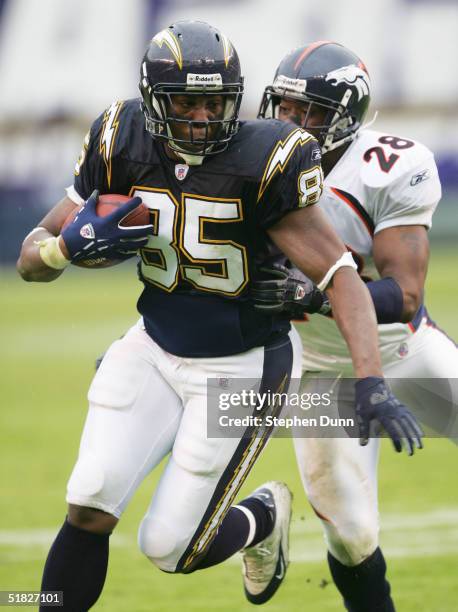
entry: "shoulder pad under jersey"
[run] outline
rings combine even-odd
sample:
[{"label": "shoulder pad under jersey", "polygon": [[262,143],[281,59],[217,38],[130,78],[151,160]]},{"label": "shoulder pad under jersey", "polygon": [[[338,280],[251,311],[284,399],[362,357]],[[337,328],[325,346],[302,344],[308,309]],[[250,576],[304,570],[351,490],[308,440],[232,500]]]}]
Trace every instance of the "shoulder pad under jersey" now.
[{"label": "shoulder pad under jersey", "polygon": [[362,130],[348,152],[347,164],[354,164],[359,166],[360,178],[365,185],[370,188],[384,188],[398,180],[402,176],[415,173],[421,164],[426,164],[433,159],[433,154],[426,146],[412,139],[372,130]]}]

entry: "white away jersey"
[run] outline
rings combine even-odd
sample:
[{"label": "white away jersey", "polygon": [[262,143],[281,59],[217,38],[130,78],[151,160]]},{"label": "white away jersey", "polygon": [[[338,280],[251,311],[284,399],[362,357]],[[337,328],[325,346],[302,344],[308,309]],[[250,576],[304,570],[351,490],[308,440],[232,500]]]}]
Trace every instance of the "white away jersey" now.
[{"label": "white away jersey", "polygon": [[[373,280],[379,278],[372,261],[373,235],[386,228],[402,225],[424,225],[427,229],[431,227],[433,213],[441,196],[441,187],[433,154],[427,147],[415,141],[371,130],[361,130],[355,140],[325,179],[323,194],[318,205],[323,209],[341,238],[359,261],[360,275]],[[347,347],[333,320],[314,314],[308,322],[296,325],[303,340],[306,359],[315,352],[328,355],[333,362],[332,356],[349,359]],[[412,333],[411,324],[379,325],[382,354],[384,342],[391,342],[394,335],[398,338]]]}]

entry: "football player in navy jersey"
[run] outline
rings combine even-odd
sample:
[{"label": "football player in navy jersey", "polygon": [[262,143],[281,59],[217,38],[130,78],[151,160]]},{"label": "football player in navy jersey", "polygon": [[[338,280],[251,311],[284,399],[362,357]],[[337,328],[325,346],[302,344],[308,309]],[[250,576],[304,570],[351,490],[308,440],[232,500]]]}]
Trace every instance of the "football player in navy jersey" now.
[{"label": "football player in navy jersey", "polygon": [[[324,191],[319,204],[344,242],[358,258],[359,269],[373,300],[379,325],[379,343],[384,374],[391,379],[394,391],[429,426],[437,430],[438,423],[449,424],[448,435],[453,438],[457,387],[451,384],[458,374],[458,351],[456,345],[431,320],[423,303],[423,297],[429,250],[427,232],[441,195],[441,187],[433,153],[418,141],[376,131],[363,124],[370,100],[371,82],[365,65],[354,53],[340,44],[328,41],[317,41],[294,50],[283,58],[270,85],[265,90],[260,109],[260,116],[279,120],[306,129],[318,139],[323,153]],[[365,448],[343,433],[338,437],[296,437],[294,441],[299,468],[308,498],[322,522],[329,551],[328,560],[333,579],[343,597],[346,609],[352,612],[392,612],[394,608],[386,575],[386,563],[378,542],[377,473],[379,439],[373,438]],[[320,390],[320,376],[332,381],[356,375],[344,341],[331,316],[307,315],[316,312],[330,315],[327,297],[297,270],[277,265],[252,291],[262,312],[290,312],[303,343],[302,393]],[[418,386],[419,378],[433,380],[428,385]],[[436,399],[431,406],[431,393],[424,392],[428,386]]]},{"label": "football player in navy jersey", "polygon": [[[376,320],[368,292],[356,272],[354,261],[316,206],[322,190],[321,155],[316,140],[304,130],[278,121],[238,122],[243,85],[237,53],[227,37],[204,22],[183,21],[160,32],[152,39],[142,60],[140,82],[141,99],[114,102],[93,124],[75,169],[75,179],[67,194],[25,239],[17,267],[24,280],[45,282],[56,279],[68,265],[90,257],[127,258],[138,252],[143,291],[138,302],[141,320],[110,347],[89,389],[89,408],[78,459],[67,486],[68,516],[48,554],[41,589],[64,591],[65,609],[88,610],[101,594],[107,568],[109,537],[140,482],[166,456],[170,456],[139,530],[139,545],[147,557],[163,571],[187,573],[214,565],[244,549],[244,593],[253,604],[267,601],[282,582],[288,562],[288,535],[291,495],[283,483],[268,482],[234,507],[233,500],[271,432],[252,425],[239,437],[207,436],[207,396],[220,388],[236,388],[237,379],[258,380],[257,391],[286,390],[292,376],[300,376],[300,341],[284,315],[259,313],[249,299],[252,272],[282,250],[328,294],[338,324],[349,346],[357,377],[357,413],[364,431],[387,410],[394,422],[401,422],[408,443],[421,445],[421,432],[405,407],[384,387],[377,345]],[[97,193],[130,194],[131,199],[107,217],[96,216]],[[142,200],[151,211],[151,225],[125,228],[120,222]],[[72,223],[62,229],[64,221],[77,204],[85,204]],[[377,405],[371,401],[374,390],[386,392],[385,401]],[[400,445],[398,429],[391,428],[393,439]]]}]

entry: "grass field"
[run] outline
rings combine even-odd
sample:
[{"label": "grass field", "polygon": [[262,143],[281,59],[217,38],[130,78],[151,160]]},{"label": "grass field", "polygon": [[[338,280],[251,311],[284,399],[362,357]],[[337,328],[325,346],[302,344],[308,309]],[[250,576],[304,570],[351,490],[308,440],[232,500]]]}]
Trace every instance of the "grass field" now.
[{"label": "grass field", "polygon": [[[137,318],[133,305],[139,289],[133,270],[120,268],[101,272],[71,270],[51,285],[25,284],[10,269],[2,269],[1,368],[2,409],[1,413],[0,590],[38,590],[43,562],[54,535],[65,516],[64,488],[77,452],[79,437],[86,411],[85,394],[93,373],[94,358]],[[411,458],[397,455],[385,444],[380,473],[380,490],[383,546],[389,561],[389,573],[399,612],[455,612],[458,608],[458,499],[457,450],[448,440],[427,440],[425,450]],[[188,576],[170,576],[157,571],[136,548],[136,531],[158,476],[154,473],[140,488],[113,537],[108,579],[96,609],[109,612],[176,611],[241,611],[253,609],[244,599],[238,558],[213,569]],[[296,471],[290,440],[273,440],[244,487],[245,493],[267,479],[285,479],[295,494],[292,530],[292,562],[286,582],[266,610],[329,612],[343,609],[327,568],[319,523],[307,505]],[[427,303],[434,319],[453,337],[458,338],[458,286],[457,281],[458,254],[439,250],[432,257],[427,288]]]}]

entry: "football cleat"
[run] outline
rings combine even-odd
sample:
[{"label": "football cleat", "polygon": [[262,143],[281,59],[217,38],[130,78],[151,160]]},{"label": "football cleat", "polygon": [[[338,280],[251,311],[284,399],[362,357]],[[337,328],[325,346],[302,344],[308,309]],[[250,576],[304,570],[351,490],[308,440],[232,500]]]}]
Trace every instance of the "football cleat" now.
[{"label": "football cleat", "polygon": [[268,601],[275,593],[284,580],[289,561],[289,529],[291,517],[291,507],[292,495],[286,484],[280,482],[272,481],[266,483],[257,489],[250,495],[248,499],[256,499],[262,502],[273,516],[274,526],[270,535],[254,546],[248,547],[243,550],[243,575],[245,595],[252,604],[262,604]]}]

